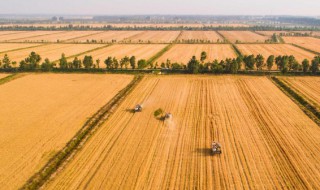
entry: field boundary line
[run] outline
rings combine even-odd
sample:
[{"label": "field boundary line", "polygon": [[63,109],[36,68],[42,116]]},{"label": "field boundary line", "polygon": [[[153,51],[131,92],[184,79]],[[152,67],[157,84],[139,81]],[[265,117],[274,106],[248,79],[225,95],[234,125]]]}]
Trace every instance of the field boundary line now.
[{"label": "field boundary line", "polygon": [[75,40],[81,38],[87,37],[99,34],[106,32],[104,31],[99,31],[98,33],[98,31],[95,33],[86,35],[78,37],[67,39],[60,42],[67,42],[71,40]]},{"label": "field boundary line", "polygon": [[[64,33],[64,31],[59,31],[59,32],[51,34],[46,34],[38,35],[27,37],[13,39],[7,40],[10,41],[22,40],[30,38],[39,37],[51,35],[57,34]],[[26,43],[28,42],[23,42]]]},{"label": "field boundary line", "polygon": [[7,51],[0,52],[0,54],[7,53],[9,53],[22,50],[30,49],[39,47],[48,45],[50,44],[43,43],[45,44],[41,44],[33,46],[22,48],[15,49],[11,50],[7,50]]},{"label": "field boundary line", "polygon": [[[84,55],[87,55],[89,53],[105,48],[112,46],[114,44],[106,44],[108,45],[104,45],[100,47],[99,47],[83,52],[73,55],[66,57],[66,59],[70,59]],[[58,63],[60,59],[53,61],[54,63]]]},{"label": "field boundary line", "polygon": [[48,162],[23,185],[20,189],[38,189],[42,187],[53,175],[62,167],[66,165],[71,158],[76,154],[77,150],[83,146],[87,141],[96,131],[116,110],[119,106],[132,91],[139,83],[143,79],[144,75],[136,75],[132,81],[123,89],[106,104],[101,108],[90,118],[87,121],[71,140],[67,143],[65,147],[56,153]]},{"label": "field boundary line", "polygon": [[317,55],[320,55],[320,52],[314,51],[310,49],[303,47],[299,45],[295,44],[291,43],[293,44],[289,44],[293,46],[301,49],[309,52]]},{"label": "field boundary line", "polygon": [[0,80],[0,85],[2,85],[9,82],[22,77],[26,75],[24,74],[12,74],[8,76],[1,79]]},{"label": "field boundary line", "polygon": [[243,56],[242,52],[240,51],[238,47],[234,44],[231,44],[231,46],[237,56]]},{"label": "field boundary line", "polygon": [[319,126],[320,126],[320,111],[314,106],[309,102],[302,96],[291,88],[284,82],[280,79],[276,77],[272,76],[274,77],[271,77],[271,81],[285,94],[298,105],[305,114]]},{"label": "field boundary line", "polygon": [[149,64],[153,63],[159,58],[172,48],[175,44],[171,43],[173,44],[170,44],[165,47],[153,56],[147,60],[148,65]]}]

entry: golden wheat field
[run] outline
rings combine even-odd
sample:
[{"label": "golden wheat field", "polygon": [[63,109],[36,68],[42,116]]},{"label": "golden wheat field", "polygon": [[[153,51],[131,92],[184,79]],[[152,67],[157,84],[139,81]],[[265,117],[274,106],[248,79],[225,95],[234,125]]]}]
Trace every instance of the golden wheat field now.
[{"label": "golden wheat field", "polygon": [[238,42],[241,43],[264,43],[265,41],[270,39],[270,37],[265,36],[257,34],[253,32],[249,31],[219,31],[221,34],[231,42],[234,43]]},{"label": "golden wheat field", "polygon": [[214,31],[183,31],[181,36],[177,39],[181,42],[184,42],[190,40],[195,40],[199,42],[203,41],[204,42],[208,42],[213,43],[219,41],[217,40],[222,41],[222,39],[220,35],[219,35]]},{"label": "golden wheat field", "polygon": [[4,42],[19,41],[25,41],[26,38],[42,36],[42,37],[47,35],[59,33],[62,31],[29,31],[27,32],[14,33],[6,35],[1,35],[0,38],[0,42]]},{"label": "golden wheat field", "polygon": [[283,37],[283,38],[286,43],[290,43],[298,45],[311,50],[316,52],[320,53],[320,39],[311,37]]},{"label": "golden wheat field", "polygon": [[97,41],[99,43],[111,43],[112,41],[119,42],[124,41],[130,37],[140,34],[143,31],[105,31],[107,32],[97,33],[99,34],[83,37],[81,37],[73,40],[73,41],[78,42],[85,42],[89,41],[90,42],[93,40]]},{"label": "golden wheat field", "polygon": [[180,33],[180,31],[143,31],[143,32],[131,37],[126,40],[127,42],[140,43],[170,43],[176,40]]},{"label": "golden wheat field", "polygon": [[238,44],[237,46],[240,51],[245,55],[249,55],[253,54],[256,55],[260,54],[264,56],[265,60],[271,55],[279,56],[280,55],[294,55],[297,60],[301,63],[304,59],[312,60],[314,58],[315,54],[309,52],[299,48],[293,46],[289,44]]},{"label": "golden wheat field", "polygon": [[0,86],[0,91],[6,93],[0,93],[0,163],[0,185],[1,189],[18,189],[36,172],[59,150],[69,141],[90,117],[130,82],[133,77],[124,75],[100,75],[78,74],[35,74],[25,76]]},{"label": "golden wheat field", "polygon": [[16,50],[27,48],[36,47],[34,46],[38,46],[41,44],[27,43],[0,43],[0,53],[2,52],[6,52]]},{"label": "golden wheat field", "polygon": [[287,83],[291,87],[296,91],[303,95],[305,97],[313,103],[317,105],[316,106],[320,108],[320,77],[281,77],[281,79]]},{"label": "golden wheat field", "polygon": [[218,61],[223,60],[227,58],[232,58],[236,57],[236,55],[234,51],[230,45],[226,44],[218,44],[220,45],[214,44],[177,44],[172,47],[172,48],[159,58],[156,62],[161,63],[166,62],[168,58],[172,63],[175,62],[180,63],[187,64],[190,59],[194,56],[195,56],[199,59],[202,52],[204,50],[207,54],[207,60],[205,61],[212,61],[215,59],[220,60]]},{"label": "golden wheat field", "polygon": [[[100,59],[101,63],[100,62],[100,67],[105,67],[104,61],[110,56],[111,57],[116,57],[119,61],[126,56],[131,57],[131,56],[135,56],[136,58],[136,62],[141,59],[143,59],[147,60],[156,54],[164,48],[167,46],[164,44],[137,44],[131,45],[133,44],[129,44],[127,45],[112,45],[105,48],[100,49],[87,54],[88,55],[92,56],[94,60]],[[77,58],[83,59],[85,55],[81,56]]]},{"label": "golden wheat field", "polygon": [[[52,44],[48,45],[44,45],[32,48],[25,49],[17,51],[6,52],[5,54],[7,54],[12,61],[15,61],[20,62],[20,61],[25,59],[32,51],[35,52],[41,56],[42,60],[42,61],[46,58],[47,58],[51,61],[55,61],[61,58],[62,53],[65,53],[66,57],[71,56],[91,50],[97,48],[101,47],[104,45],[90,44]],[[0,53],[0,58],[4,56],[4,53]]]},{"label": "golden wheat field", "polygon": [[[96,133],[64,168],[46,185],[44,189],[216,189],[319,189],[320,167],[319,143],[320,139],[320,128],[301,111],[299,107],[284,94],[266,77],[228,76],[166,76],[162,77],[148,76],[139,85],[124,101],[113,115]],[[163,122],[153,117],[153,113],[158,107],[173,114],[172,118]],[[212,141],[219,141],[222,145],[222,154],[213,156],[210,149]],[[139,113],[133,113],[129,110],[139,103],[143,104],[143,111]]]},{"label": "golden wheat field", "polygon": [[96,31],[62,31],[62,32],[50,34],[48,35],[31,37],[22,39],[14,40],[11,41],[16,42],[62,42],[67,40],[71,41],[74,39],[79,38],[85,36],[89,36],[100,33],[102,32]]}]

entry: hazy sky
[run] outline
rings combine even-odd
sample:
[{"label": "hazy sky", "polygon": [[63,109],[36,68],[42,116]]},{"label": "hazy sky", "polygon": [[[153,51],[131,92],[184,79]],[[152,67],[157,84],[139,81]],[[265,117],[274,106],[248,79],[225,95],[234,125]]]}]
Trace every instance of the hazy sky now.
[{"label": "hazy sky", "polygon": [[0,14],[72,14],[92,14],[99,15],[122,14],[204,14],[208,14],[213,15],[217,14],[248,15],[320,15],[319,9],[320,7],[320,0],[1,0],[1,7]]}]

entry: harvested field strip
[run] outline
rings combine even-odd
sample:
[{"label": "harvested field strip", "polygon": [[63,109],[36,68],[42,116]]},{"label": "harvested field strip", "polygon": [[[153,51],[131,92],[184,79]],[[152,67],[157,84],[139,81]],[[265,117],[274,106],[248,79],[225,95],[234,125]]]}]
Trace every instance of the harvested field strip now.
[{"label": "harvested field strip", "polygon": [[28,31],[0,31],[0,36],[2,36],[16,34],[27,32]]},{"label": "harvested field strip", "polygon": [[316,123],[320,126],[320,110],[309,102],[303,97],[284,82],[282,80],[275,77],[272,77],[272,79],[282,91],[286,94],[299,105],[306,114]]},{"label": "harvested field strip", "polygon": [[128,38],[128,40],[125,40],[130,42],[147,43],[151,42],[154,43],[171,43],[175,41],[179,35],[180,33],[180,31],[144,31],[144,32],[140,34],[133,37]]},{"label": "harvested field strip", "polygon": [[85,35],[83,35],[75,37],[73,36],[74,37],[67,40],[69,41],[75,41],[80,37],[89,37],[96,34],[100,34],[104,32],[99,31],[101,32],[89,32]]},{"label": "harvested field strip", "polygon": [[237,44],[238,49],[242,52],[243,55],[252,55],[250,54],[256,55],[260,54],[264,56],[266,60],[270,55],[280,56],[278,55],[294,55],[297,60],[298,60],[300,64],[304,59],[308,59],[311,60],[316,55],[314,54],[309,52],[293,46],[289,44]]},{"label": "harvested field strip", "polygon": [[47,35],[52,34],[59,33],[62,31],[27,31],[29,32],[18,33],[14,33],[9,35],[1,36],[0,37],[0,41],[3,42],[8,42],[18,39],[22,39],[30,37],[39,36]]},{"label": "harvested field strip", "polygon": [[281,80],[285,82],[292,88],[296,91],[298,92],[318,106],[320,109],[320,77],[280,77]]},{"label": "harvested field strip", "polygon": [[220,35],[221,34],[231,42],[234,43],[238,42],[243,43],[263,43],[267,40],[271,38],[264,36],[263,36],[250,31],[219,31]]},{"label": "harvested field strip", "polygon": [[24,74],[0,74],[0,85],[2,85],[9,82],[22,77],[26,75]]},{"label": "harvested field strip", "polygon": [[296,44],[293,44],[291,45],[301,49],[314,54],[316,55],[320,55],[320,53],[318,52],[307,48]]},{"label": "harvested field strip", "polygon": [[112,99],[115,95],[129,84],[133,77],[126,75],[108,75],[102,74],[98,75],[82,74],[31,74],[0,86],[0,91],[6,93],[0,93],[0,131],[0,186],[4,189],[17,189],[22,186],[29,178],[46,165],[47,162],[71,140],[91,116]]},{"label": "harvested field strip", "polygon": [[182,31],[182,34],[177,40],[181,42],[185,42],[189,40],[194,40],[195,42],[202,43],[202,42],[215,43],[219,40],[219,41],[223,41],[222,40],[221,36],[214,31]]},{"label": "harvested field strip", "polygon": [[[45,189],[152,189],[156,187],[160,189],[291,189],[316,189],[320,188],[318,181],[320,174],[319,153],[320,128],[301,111],[299,107],[284,94],[269,80],[265,77],[245,77],[221,76],[167,76],[161,77],[147,76],[126,99],[108,120],[88,141],[69,164],[51,181],[45,185]],[[173,118],[163,122],[153,117],[153,113],[158,107],[173,114]],[[219,141],[222,145],[222,155],[212,156],[210,147],[212,140]],[[143,111],[139,113],[128,111],[138,103],[142,103]]]},{"label": "harvested field strip", "polygon": [[207,61],[212,61],[215,59],[219,60],[223,60],[227,58],[234,58],[237,56],[236,55],[230,44],[175,44],[170,50],[163,54],[160,58],[155,61],[159,63],[160,63],[164,62],[165,64],[168,58],[172,63],[176,62],[178,63],[187,64],[190,59],[194,56],[195,56],[199,59],[202,51],[208,52],[207,53]]},{"label": "harvested field strip", "polygon": [[108,58],[109,56],[114,57],[116,57],[119,61],[126,56],[131,57],[131,56],[135,56],[137,62],[139,59],[143,59],[147,60],[149,59],[163,49],[167,45],[163,44],[115,44],[113,45],[105,46],[98,49],[94,51],[87,52],[77,56],[81,59],[86,55],[90,55],[92,56],[94,60],[100,59],[101,61],[100,68],[105,67],[104,60]]},{"label": "harvested field strip", "polygon": [[34,48],[37,47],[45,45],[43,44],[24,44],[18,43],[20,44],[12,43],[1,43],[0,46],[0,54],[14,51],[18,51],[30,48]]},{"label": "harvested field strip", "polygon": [[85,42],[95,40],[99,43],[110,43],[115,40],[115,42],[121,42],[126,40],[129,38],[139,34],[143,32],[141,31],[107,31],[105,32],[104,32],[88,36],[82,37],[77,38],[72,41],[77,42]]},{"label": "harvested field strip", "polygon": [[315,52],[320,53],[320,39],[311,37],[283,37],[284,41],[287,43],[289,43],[297,45],[303,47],[303,48],[311,50]]},{"label": "harvested field strip", "polygon": [[[12,61],[16,61],[18,62],[24,59],[33,51],[37,53],[41,56],[43,60],[47,57],[50,61],[54,61],[57,60],[61,58],[61,54],[64,53],[67,57],[70,56],[89,51],[90,50],[95,49],[99,47],[102,47],[104,45],[92,44],[49,44],[51,45],[46,45],[24,49],[20,51],[17,51],[7,52],[8,55]],[[0,53],[0,57],[4,57],[4,53]]]},{"label": "harvested field strip", "polygon": [[54,35],[58,35],[66,32],[64,31],[56,31],[58,32],[46,33],[41,34],[41,33],[37,35],[29,37],[30,36],[26,37],[23,37],[9,40],[11,41],[9,42],[18,42],[29,41],[33,41],[28,39],[39,38],[46,38],[48,36]]},{"label": "harvested field strip", "polygon": [[69,141],[65,147],[54,156],[43,168],[33,176],[28,181],[21,189],[34,189],[40,188],[51,175],[59,169],[59,168],[76,150],[80,148],[81,144],[83,145],[88,138],[93,134],[97,127],[103,124],[117,108],[119,105],[125,98],[135,87],[139,83],[143,77],[141,76],[136,76],[133,80],[127,87],[122,90],[96,113],[90,118],[76,135]]}]

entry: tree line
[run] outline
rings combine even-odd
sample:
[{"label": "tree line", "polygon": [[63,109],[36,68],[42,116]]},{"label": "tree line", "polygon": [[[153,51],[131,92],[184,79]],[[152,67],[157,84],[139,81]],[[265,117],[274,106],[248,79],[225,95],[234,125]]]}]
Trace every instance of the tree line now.
[{"label": "tree line", "polygon": [[266,69],[270,71],[276,66],[277,70],[281,71],[282,73],[286,73],[290,71],[298,71],[315,73],[319,71],[320,60],[320,56],[316,56],[311,62],[307,59],[304,59],[300,64],[293,55],[277,56],[271,55],[266,58],[262,55],[246,55],[244,56],[240,55],[235,58],[227,58],[224,60],[219,61],[216,59],[213,61],[207,61],[207,52],[202,52],[199,59],[195,56],[192,57],[186,65],[181,63],[173,62],[173,63],[168,59],[160,64],[142,59],[137,60],[135,56],[130,57],[126,56],[119,60],[115,57],[109,56],[102,63],[100,59],[94,60],[92,56],[87,55],[82,59],[75,57],[70,61],[63,53],[58,61],[52,62],[47,58],[43,62],[40,55],[35,52],[31,52],[27,57],[19,62],[19,65],[16,61],[12,61],[6,53],[0,61],[0,68],[8,70],[13,69],[17,69],[21,71],[33,71],[38,70],[47,71],[51,71],[55,69],[64,70],[91,69],[101,69],[101,64],[105,65],[106,70],[118,70],[129,69],[133,70],[138,69],[140,70],[145,69],[161,69],[177,71],[183,71],[194,74],[201,73],[230,73],[235,74],[242,70],[256,70],[260,71]]}]

